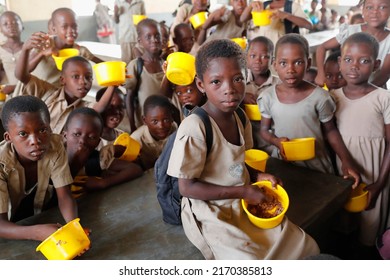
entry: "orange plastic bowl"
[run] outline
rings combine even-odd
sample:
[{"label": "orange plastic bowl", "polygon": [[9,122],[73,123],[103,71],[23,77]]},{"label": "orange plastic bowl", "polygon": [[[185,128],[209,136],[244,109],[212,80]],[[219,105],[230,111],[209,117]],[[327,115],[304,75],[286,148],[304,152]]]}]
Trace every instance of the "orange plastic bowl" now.
[{"label": "orange plastic bowl", "polygon": [[107,87],[108,86],[118,86],[124,83],[126,78],[126,63],[121,61],[105,61],[107,62],[103,62],[93,65],[93,69],[94,69],[97,81],[97,83],[101,86]]},{"label": "orange plastic bowl", "polygon": [[74,48],[66,48],[68,49],[64,49],[60,50],[58,56],[52,55],[58,70],[62,71],[62,66],[64,61],[69,58],[75,56],[79,55],[79,50]]}]

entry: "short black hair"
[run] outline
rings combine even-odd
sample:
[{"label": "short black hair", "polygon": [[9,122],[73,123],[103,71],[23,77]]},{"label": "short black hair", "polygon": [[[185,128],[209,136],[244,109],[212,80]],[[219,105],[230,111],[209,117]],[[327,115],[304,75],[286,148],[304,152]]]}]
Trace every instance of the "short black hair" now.
[{"label": "short black hair", "polygon": [[101,134],[103,130],[104,121],[99,113],[93,109],[88,107],[81,107],[74,109],[69,115],[64,126],[64,130],[67,130],[69,124],[73,119],[75,117],[78,115],[85,115],[97,118],[98,119],[100,124],[101,124],[101,129],[99,134]]},{"label": "short black hair", "polygon": [[261,43],[267,46],[268,52],[273,53],[274,49],[274,45],[272,41],[268,38],[264,36],[258,36],[249,41],[248,47],[248,51],[249,49],[253,43]]},{"label": "short black hair", "polygon": [[349,36],[344,42],[341,47],[341,51],[348,44],[365,44],[369,45],[371,50],[372,50],[374,59],[377,59],[379,51],[379,43],[377,39],[373,36],[370,34],[366,32],[358,32]]},{"label": "short black hair", "polygon": [[[100,101],[101,98],[107,89],[107,87],[102,87],[104,88],[100,88],[96,93],[96,94],[95,98],[96,102]],[[125,96],[121,89],[117,87],[114,88],[114,93],[116,93],[124,97]]]},{"label": "short black hair", "polygon": [[278,50],[282,45],[289,44],[300,45],[303,50],[306,57],[309,58],[310,53],[309,50],[309,45],[307,39],[301,35],[296,33],[290,33],[283,35],[277,42],[275,48],[275,57],[278,51]]},{"label": "short black hair", "polygon": [[326,59],[325,63],[330,62],[334,62],[338,63],[338,59],[341,55],[341,51],[340,50],[336,50],[336,51],[330,53],[330,54]]},{"label": "short black hair", "polygon": [[167,109],[171,112],[172,112],[172,117],[175,109],[175,106],[171,103],[168,97],[161,95],[152,95],[148,97],[147,97],[144,103],[143,108],[143,113],[145,117],[147,115],[148,111],[156,107],[166,108]]},{"label": "short black hair", "polygon": [[161,33],[160,29],[160,25],[156,20],[149,18],[145,18],[138,23],[136,27],[137,35],[139,37],[141,36],[141,32],[143,28],[147,26],[154,25],[159,31],[159,33]]},{"label": "short black hair", "polygon": [[4,11],[0,16],[0,20],[6,15],[11,15],[15,17],[16,19],[20,21],[20,25],[21,23],[23,28],[23,22],[20,16],[16,13],[12,11]]},{"label": "short black hair", "polygon": [[203,75],[206,71],[208,67],[211,60],[219,58],[235,58],[238,62],[246,77],[247,72],[246,65],[246,59],[244,53],[239,45],[232,41],[228,39],[218,39],[216,40],[212,40],[203,44],[199,49],[196,56],[196,62],[195,60],[197,77],[203,81]]},{"label": "short black hair", "polygon": [[63,63],[62,68],[62,72],[64,72],[67,68],[70,63],[77,62],[82,62],[88,64],[91,68],[89,61],[85,58],[81,56],[72,56],[74,57],[67,58]]},{"label": "short black hair", "polygon": [[7,132],[9,122],[14,116],[19,114],[28,112],[31,113],[38,112],[42,114],[44,118],[44,121],[50,124],[50,114],[48,110],[47,105],[40,99],[34,96],[25,95],[23,96],[17,96],[12,98],[5,102],[1,114],[1,119],[3,127]]},{"label": "short black hair", "polygon": [[56,9],[52,12],[50,20],[51,19],[52,21],[56,18],[57,14],[61,13],[62,12],[66,12],[72,14],[76,19],[76,14],[72,9],[65,7],[61,7]]},{"label": "short black hair", "polygon": [[175,38],[179,37],[179,33],[181,29],[183,29],[187,28],[191,30],[193,33],[193,30],[191,26],[192,25],[190,25],[186,23],[181,23],[177,24],[174,28],[173,32],[174,34],[174,38]]}]

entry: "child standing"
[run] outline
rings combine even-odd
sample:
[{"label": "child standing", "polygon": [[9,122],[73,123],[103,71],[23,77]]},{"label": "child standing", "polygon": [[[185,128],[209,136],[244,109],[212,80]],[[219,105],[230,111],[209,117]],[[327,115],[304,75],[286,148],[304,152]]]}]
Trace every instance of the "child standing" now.
[{"label": "child standing", "polygon": [[[199,49],[196,60],[197,85],[201,91],[207,93],[208,101],[202,107],[210,116],[214,142],[207,156],[204,126],[201,119],[196,114],[190,114],[179,127],[169,162],[168,174],[178,178],[180,192],[183,196],[181,217],[185,233],[189,239],[202,253],[206,259],[298,259],[318,253],[318,248],[314,240],[285,218],[282,224],[272,229],[263,230],[252,225],[243,212],[240,199],[245,199],[252,203],[258,203],[266,199],[259,188],[251,185],[248,171],[244,163],[244,151],[252,147],[251,125],[247,119],[245,127],[235,112],[245,95],[245,58],[240,46],[229,40],[214,40],[207,43]],[[254,176],[253,180],[270,180],[273,185],[281,182],[272,175],[262,173]]]},{"label": "child standing", "polygon": [[155,20],[147,18],[141,21],[137,26],[138,41],[144,51],[141,57],[143,67],[141,74],[137,72],[137,59],[130,61],[127,67],[128,72],[133,78],[127,80],[126,85],[127,92],[126,105],[130,126],[130,131],[135,131],[137,127],[142,126],[142,111],[143,105],[147,97],[151,95],[160,94],[160,87],[164,74],[162,67],[164,60],[160,58],[161,50],[161,33],[160,35],[158,24]]},{"label": "child standing", "polygon": [[185,23],[182,23],[177,25],[174,29],[174,34],[173,41],[177,48],[177,51],[182,52],[188,53],[195,56],[199,46],[195,41],[195,35],[193,30],[190,25]]},{"label": "child standing", "polygon": [[143,112],[144,112],[143,119],[144,124],[131,134],[131,137],[141,143],[141,149],[139,158],[144,170],[152,168],[155,162],[161,153],[164,146],[168,139],[168,136],[174,132],[177,127],[173,120],[173,110],[174,106],[167,97],[160,95],[152,95],[145,100]]},{"label": "child standing", "polygon": [[64,141],[67,152],[70,169],[73,177],[77,176],[89,176],[82,186],[89,190],[94,190],[107,188],[125,182],[129,181],[142,175],[142,171],[141,167],[134,163],[115,158],[115,146],[109,145],[98,151],[96,149],[100,141],[101,134],[103,130],[103,122],[101,116],[94,110],[90,108],[85,107],[75,109],[68,117],[63,134]]},{"label": "child standing", "polygon": [[11,99],[5,103],[2,111],[1,120],[6,131],[4,135],[5,141],[0,143],[0,237],[11,239],[26,239],[42,241],[58,229],[58,224],[45,224],[26,226],[14,224],[18,221],[41,212],[49,207],[57,204],[56,199],[65,223],[77,218],[77,205],[71,195],[69,186],[73,181],[67,162],[66,153],[60,136],[51,133],[50,124],[50,116],[45,103],[33,96],[20,96]]},{"label": "child standing", "polygon": [[[373,85],[368,82],[371,73],[377,69],[380,63],[377,58],[379,46],[377,41],[371,34],[360,32],[352,35],[344,42],[341,49],[340,70],[348,85],[334,91],[337,108],[336,115],[337,124],[343,139],[353,158],[358,164],[361,170],[362,181],[367,184],[366,188],[369,192],[369,200],[366,211],[361,212],[360,243],[373,249],[374,243],[377,236],[382,233],[389,224],[389,184],[390,158],[390,97],[389,92]],[[339,160],[337,167],[341,168]]]},{"label": "child standing", "polygon": [[15,69],[16,61],[20,54],[22,49],[23,43],[21,39],[21,35],[23,28],[23,24],[20,16],[15,13],[11,11],[6,11],[0,15],[0,30],[2,34],[6,37],[6,41],[0,46],[0,81],[1,85],[6,85],[2,88],[2,92],[8,95],[12,93],[18,80],[16,79],[15,74]]},{"label": "child standing", "polygon": [[[310,67],[309,48],[307,40],[299,34],[291,33],[283,36],[278,42],[275,49],[274,67],[281,81],[280,83],[269,88],[260,96],[258,102],[262,117],[261,126],[261,135],[264,140],[277,147],[271,155],[285,159],[282,142],[293,138],[312,137],[316,138],[315,158],[311,160],[294,162],[294,164],[307,167],[325,173],[334,173],[330,157],[325,147],[324,140],[324,134],[332,147],[343,163],[342,175],[347,176],[353,176],[355,180],[355,187],[359,182],[359,177],[351,157],[342,140],[334,121],[335,104],[327,92],[321,88],[304,80],[304,75],[308,67]],[[273,129],[271,133],[271,123]]]},{"label": "child standing", "polygon": [[340,51],[335,51],[328,56],[324,65],[325,79],[325,84],[329,91],[333,91],[334,90],[345,86],[346,82],[341,73],[338,61],[338,58],[341,56]]},{"label": "child standing", "polygon": [[336,37],[330,39],[317,47],[316,54],[316,59],[318,70],[318,74],[315,82],[322,87],[325,81],[324,67],[325,55],[327,50],[334,49],[340,46],[351,34],[359,32],[366,32],[373,35],[380,43],[378,58],[381,62],[380,68],[371,75],[370,82],[380,87],[385,87],[390,75],[390,49],[390,30],[386,27],[390,14],[390,7],[389,0],[361,0],[363,7],[363,16],[366,22],[361,24],[345,25],[340,26],[340,30]]}]

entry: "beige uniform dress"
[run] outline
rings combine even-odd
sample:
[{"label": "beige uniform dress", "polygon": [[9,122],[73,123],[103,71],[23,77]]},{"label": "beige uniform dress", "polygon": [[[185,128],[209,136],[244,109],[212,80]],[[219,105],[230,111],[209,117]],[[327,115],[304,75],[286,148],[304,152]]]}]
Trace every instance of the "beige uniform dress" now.
[{"label": "beige uniform dress", "polygon": [[207,37],[206,42],[217,39],[229,39],[233,38],[242,37],[243,32],[245,31],[247,27],[245,23],[240,27],[241,26],[236,25],[235,17],[232,11],[231,11],[227,9],[224,15],[221,20],[222,20],[222,23],[219,23],[216,27],[215,31],[214,31]]},{"label": "beige uniform dress", "polygon": [[21,50],[13,54],[0,47],[0,62],[3,66],[5,74],[3,78],[0,82],[1,85],[7,84],[14,85],[16,84],[18,80],[15,76],[15,72],[16,62],[20,55],[21,51]]},{"label": "beige uniform dress", "polygon": [[[50,140],[49,148],[43,158],[38,161],[38,182],[36,186],[36,192],[34,200],[34,214],[40,213],[45,204],[51,197],[55,188],[63,187],[71,184],[73,180],[69,170],[67,154],[63,145],[61,136],[53,134]],[[12,144],[2,140],[0,144],[0,213],[8,213],[8,218],[11,219],[23,198],[27,195],[25,191],[25,176],[24,169],[17,159],[16,152]],[[52,181],[53,185],[49,185],[49,179]]]},{"label": "beige uniform dress", "polygon": [[[265,230],[258,228],[251,223],[242,208],[240,199],[226,199],[206,201],[183,197],[181,215],[184,231],[189,239],[202,253],[206,259],[299,259],[319,253],[319,249],[315,241],[301,229],[289,221],[287,216],[280,225],[272,229]],[[244,163],[244,151],[252,147],[252,135],[250,122],[247,118],[245,129],[237,114],[235,118],[240,132],[240,146],[233,145],[226,140],[215,121],[211,118],[214,143],[206,159],[206,150],[205,129],[202,121],[197,115],[193,114],[184,119],[178,130],[169,162],[167,173],[172,176],[187,179],[196,179],[213,184],[228,186],[237,186],[249,183],[249,175]]]},{"label": "beige uniform dress", "polygon": [[[162,140],[157,140],[151,135],[147,126],[143,125],[132,133],[131,137],[141,143],[140,159],[144,167],[152,167],[161,153],[168,139],[168,137]],[[176,123],[172,123],[172,127],[169,135],[173,133],[177,128]]]},{"label": "beige uniform dress", "polygon": [[[334,91],[334,96],[337,107],[336,114],[335,112],[338,127],[345,144],[354,159],[360,166],[363,171],[361,174],[362,181],[368,185],[375,182],[378,178],[382,164],[386,145],[385,126],[390,124],[390,93],[386,90],[379,88],[360,98],[352,100],[345,96],[342,89],[338,89]],[[373,246],[377,235],[383,233],[383,230],[390,225],[389,216],[389,179],[378,198],[374,209],[361,212],[360,241],[367,246]],[[340,161],[338,159],[338,168],[341,169]]]},{"label": "beige uniform dress", "polygon": [[44,101],[48,108],[50,115],[51,119],[50,123],[53,133],[59,134],[63,131],[67,118],[72,111],[77,108],[82,107],[88,107],[92,108],[94,104],[93,102],[89,102],[82,99],[77,100],[70,105],[65,98],[65,94],[64,87],[59,88],[45,81],[31,75],[30,81],[26,84],[18,82],[14,92],[12,96],[25,95],[32,95],[41,98],[42,101]]}]

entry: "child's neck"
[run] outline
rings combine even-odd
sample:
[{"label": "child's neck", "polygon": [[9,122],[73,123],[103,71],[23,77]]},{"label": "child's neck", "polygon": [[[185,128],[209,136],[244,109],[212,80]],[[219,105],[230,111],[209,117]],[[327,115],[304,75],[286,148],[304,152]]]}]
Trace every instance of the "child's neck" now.
[{"label": "child's neck", "polygon": [[367,82],[363,84],[355,84],[355,85],[350,83],[346,85],[346,86],[342,88],[344,95],[350,99],[357,99],[362,97],[366,95],[376,89],[377,88],[373,85]]},{"label": "child's neck", "polygon": [[365,23],[365,24],[362,25],[362,31],[365,32],[369,33],[376,38],[379,42],[383,40],[387,36],[389,32],[386,29],[386,24],[376,27],[372,27]]},{"label": "child's neck", "polygon": [[103,140],[111,141],[115,140],[116,136],[115,130],[114,128],[104,127],[103,130],[101,138],[105,139]]},{"label": "child's neck", "polygon": [[252,71],[252,75],[254,83],[258,86],[260,86],[264,84],[269,78],[271,74],[269,70],[268,69],[265,73],[255,74]]}]

